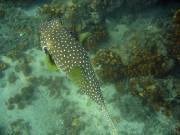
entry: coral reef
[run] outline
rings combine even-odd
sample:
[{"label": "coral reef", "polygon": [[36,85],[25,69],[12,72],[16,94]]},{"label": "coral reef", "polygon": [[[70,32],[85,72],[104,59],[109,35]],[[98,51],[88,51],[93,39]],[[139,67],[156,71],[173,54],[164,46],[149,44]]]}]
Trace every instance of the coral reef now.
[{"label": "coral reef", "polygon": [[27,1],[21,0],[0,0],[1,3],[6,4],[13,6],[20,6],[18,7],[22,6],[21,7],[25,6],[29,6],[33,4],[34,1],[35,3],[35,0],[25,0]]},{"label": "coral reef", "polygon": [[177,124],[176,125],[177,134],[179,134],[180,132],[180,120],[178,119],[180,115],[180,90],[179,92],[180,86],[180,82],[179,78],[175,78],[177,79],[174,79],[174,85],[175,83],[174,88],[176,90],[172,91],[172,93],[173,97],[170,103],[171,103],[172,109],[172,114],[175,119]]},{"label": "coral reef", "polygon": [[30,75],[32,71],[31,66],[30,68],[31,58],[27,56],[23,57],[25,58],[20,58],[17,65],[16,64],[15,71],[18,72],[24,72],[22,73],[26,76],[30,76]]},{"label": "coral reef", "polygon": [[94,64],[96,68],[95,68],[98,75],[102,80],[109,81],[114,81],[119,79],[123,77],[124,75],[123,71],[123,67],[120,56],[116,53],[109,49],[102,49],[98,51],[95,56],[92,60],[93,66]]},{"label": "coral reef", "polygon": [[89,50],[93,49],[98,48],[98,44],[99,44],[103,41],[107,40],[108,36],[108,33],[105,26],[102,24],[98,24],[97,26],[96,24],[90,32],[83,32],[79,34],[79,39],[84,47],[88,50]]},{"label": "coral reef", "polygon": [[179,64],[180,62],[180,9],[178,9],[175,13],[173,17],[172,24],[170,25],[173,25],[169,28],[171,29],[168,34],[169,44],[167,44],[168,48],[169,55],[173,57]]},{"label": "coral reef", "polygon": [[31,131],[30,133],[31,128],[30,124],[23,119],[18,119],[10,123],[9,128],[8,126],[7,133],[9,135],[31,135]]},{"label": "coral reef", "polygon": [[180,21],[180,9],[177,9],[173,17],[173,22],[178,25],[179,25]]},{"label": "coral reef", "polygon": [[11,83],[16,83],[14,82],[18,79],[15,73],[16,72],[14,72],[10,73],[10,75],[8,77],[8,82]]},{"label": "coral reef", "polygon": [[[104,123],[99,113],[95,111],[96,107],[89,101],[85,101],[78,89],[66,80],[64,74],[58,71],[48,71],[43,62],[42,54],[39,51],[39,36],[38,29],[40,20],[43,21],[58,18],[74,37],[81,42],[84,48],[91,52],[90,57],[97,73],[102,81],[112,83],[103,86],[103,93],[108,104],[110,113],[117,122],[117,127],[121,135],[124,134],[138,135],[142,134],[151,135],[179,135],[180,129],[180,123],[179,119],[180,111],[180,90],[179,70],[178,73],[174,70],[175,74],[168,74],[174,67],[180,63],[180,9],[177,10],[172,19],[170,31],[165,31],[169,28],[165,26],[169,20],[168,15],[171,5],[167,9],[163,5],[160,10],[153,6],[151,10],[145,8],[164,0],[135,0],[131,1],[123,0],[51,0],[39,1],[29,0],[25,1],[21,0],[0,0],[0,56],[7,56],[7,65],[5,59],[0,60],[0,130],[0,134],[5,135],[17,135],[46,134],[50,135],[61,134],[75,135],[86,134],[108,134]],[[166,21],[158,21],[158,26],[155,21],[162,18]],[[106,46],[107,44],[108,49],[98,49]],[[168,39],[163,33],[168,32]],[[177,129],[174,134],[172,127]],[[30,3],[35,3],[33,7]],[[93,58],[94,51],[96,53]]]},{"label": "coral reef", "polygon": [[63,78],[59,77],[55,77],[51,79],[50,82],[52,83],[49,83],[48,88],[49,92],[49,96],[52,96],[58,98],[62,96],[62,88],[64,90],[68,90],[68,89],[63,83]]},{"label": "coral reef", "polygon": [[[81,130],[85,128],[85,124],[84,126],[82,119],[81,121],[81,116],[82,118],[83,114],[79,114],[79,113],[75,111],[80,109],[77,109],[79,108],[73,109],[73,107],[69,105],[62,113],[61,111],[63,118],[62,116],[64,125],[66,127],[65,130],[65,134],[69,134],[72,135],[70,134],[79,135],[81,131]],[[76,108],[76,105],[75,106]]]},{"label": "coral reef", "polygon": [[[44,4],[44,5],[39,7],[38,14],[41,15],[45,16],[45,18],[61,18],[62,24],[69,28],[74,32],[80,33],[90,31],[94,28],[95,28],[97,24],[102,24],[104,21],[98,17],[100,15],[96,12],[94,12],[88,7],[89,5],[85,2],[75,1],[77,2],[71,1],[62,2],[58,1],[53,1],[49,4]],[[100,31],[96,29],[95,31]],[[99,28],[101,29],[100,26]]]},{"label": "coral reef", "polygon": [[8,68],[6,67],[8,67],[6,63],[0,61],[0,71],[2,71],[6,69]]},{"label": "coral reef", "polygon": [[6,103],[7,108],[10,110],[14,109],[16,105],[18,109],[24,109],[26,106],[31,104],[32,102],[35,89],[34,85],[32,84],[28,86],[22,88],[20,93],[15,94],[14,96],[10,97]]},{"label": "coral reef", "polygon": [[[159,76],[163,76],[168,74],[173,68],[175,64],[173,59],[169,56],[167,47],[166,46],[167,39],[164,36],[164,32],[161,27],[155,24],[151,24],[139,30],[133,30],[131,29],[126,32],[123,37],[125,37],[121,44],[117,46],[116,46],[108,51],[100,51],[96,53],[95,58],[94,60],[95,64],[100,63],[99,66],[100,65],[98,70],[99,74],[103,79],[108,78],[113,80],[117,80],[118,76],[126,77],[145,76],[150,75]],[[106,64],[108,59],[110,58],[110,51],[114,50],[113,55],[116,55],[115,59],[119,62],[113,65],[110,63]]]},{"label": "coral reef", "polygon": [[80,15],[79,12],[82,12],[82,7],[79,7],[81,6],[72,2],[66,1],[68,2],[59,2],[61,1],[54,2],[54,1],[49,4],[45,4],[39,7],[39,10],[36,12],[40,15],[45,17],[43,18],[61,18],[62,23],[68,27],[72,28],[72,30],[75,29],[77,31],[81,30],[82,20],[84,16]]},{"label": "coral reef", "polygon": [[49,4],[45,4],[40,7],[39,8],[37,12],[39,15],[46,15],[50,17],[62,17],[62,15],[63,15],[65,11],[65,6],[64,8],[62,4],[55,4],[47,5]]},{"label": "coral reef", "polygon": [[145,30],[139,32],[137,31],[132,34],[124,44],[120,46],[120,54],[122,61],[122,62],[126,67],[126,71],[127,76],[149,75],[163,75],[167,73],[172,69],[174,65],[174,60],[167,56],[167,50],[164,43],[165,43],[166,39],[163,38],[161,34],[162,34],[162,30],[154,30],[154,28],[147,28],[149,29]]},{"label": "coral reef", "polygon": [[172,135],[179,135],[180,133],[180,123],[177,123],[176,126],[176,130],[174,134]]},{"label": "coral reef", "polygon": [[3,19],[5,17],[6,13],[5,9],[4,9],[3,5],[0,5],[0,19]]},{"label": "coral reef", "polygon": [[3,77],[3,71],[5,71],[8,67],[8,65],[0,60],[0,78]]},{"label": "coral reef", "polygon": [[170,78],[162,79],[157,79],[151,76],[146,76],[148,77],[131,78],[129,81],[129,84],[128,84],[130,92],[133,96],[136,96],[142,100],[144,106],[148,106],[151,110],[154,110],[150,113],[155,112],[159,112],[162,114],[163,114],[169,118],[173,118],[175,121],[171,124],[173,125],[173,129],[170,133],[174,135],[179,134],[179,119],[178,121],[179,113],[179,102],[177,98],[178,94],[177,88],[175,88],[177,82],[173,80],[175,79]]},{"label": "coral reef", "polygon": [[[131,64],[127,66],[126,71],[127,76],[131,76],[148,75],[162,75],[168,72],[171,68],[173,64],[173,60],[172,62],[168,57],[164,57],[157,55],[158,54],[153,55],[147,51],[146,52],[140,53],[139,52],[139,56],[136,57],[134,63]],[[140,49],[139,51],[141,52]]]},{"label": "coral reef", "polygon": [[0,19],[0,31],[1,29],[0,38],[1,42],[0,43],[0,49],[1,47],[0,53],[3,55],[10,56],[8,57],[14,58],[12,59],[18,58],[23,55],[23,51],[28,50],[26,49],[36,47],[39,39],[38,36],[37,28],[39,23],[39,19],[36,17],[32,17],[27,15],[23,10],[19,8],[18,10],[14,7],[3,4],[2,6],[2,10],[5,12],[4,17]]},{"label": "coral reef", "polygon": [[[174,83],[170,81],[162,80],[158,80],[152,77],[146,76],[148,77],[143,77],[138,74],[136,74],[137,78],[130,78],[129,84],[128,84],[131,94],[137,96],[142,99],[143,99],[144,103],[148,104],[151,107],[156,111],[161,111],[166,115],[168,116],[175,112],[172,108],[173,108],[171,102],[179,95],[177,91],[174,91]],[[129,70],[126,66],[122,64],[121,58],[116,52],[109,49],[104,49],[98,51],[95,56],[92,60],[92,62],[96,68],[95,68],[98,75],[103,81],[106,81],[115,83],[116,88],[120,94],[127,93],[127,90],[125,93],[125,84],[118,79],[120,79],[124,77],[130,77],[129,73],[126,71]]]},{"label": "coral reef", "polygon": [[125,8],[126,7],[133,9],[134,12],[134,10],[138,10],[138,11],[148,7],[156,4],[159,0],[152,0],[148,1],[144,0],[134,0],[130,2],[127,1],[129,0],[126,0]]},{"label": "coral reef", "polygon": [[132,95],[135,95],[143,99],[144,103],[149,105],[150,106],[156,111],[160,111],[164,113],[164,114],[168,116],[172,114],[172,107],[170,103],[169,99],[173,99],[173,97],[168,97],[172,94],[170,94],[171,90],[168,90],[168,85],[169,82],[164,81],[155,79],[151,76],[146,76],[148,77],[132,78],[129,81],[129,88]]},{"label": "coral reef", "polygon": [[146,0],[135,0],[131,1],[125,0],[85,0],[88,2],[86,2],[92,10],[97,11],[101,16],[106,14],[111,13],[117,10],[118,8],[118,12],[120,10],[124,11],[128,9],[128,11],[138,11],[148,7],[156,4],[159,0],[151,0],[147,2]]},{"label": "coral reef", "polygon": [[[98,72],[101,72],[100,75],[103,79],[108,78],[113,80],[117,80],[118,77],[121,76],[131,77],[136,76],[154,75],[158,76],[160,75],[164,75],[170,71],[173,68],[174,64],[174,60],[169,57],[168,57],[166,48],[164,44],[164,40],[159,31],[155,30],[154,31],[154,27],[153,30],[149,32],[149,30],[147,31],[148,30],[141,32],[134,32],[131,37],[127,39],[124,44],[119,47],[117,46],[114,53],[113,54],[110,50],[104,51],[99,51],[95,56],[94,60],[94,64],[98,64],[99,62],[100,67]],[[115,64],[114,61],[111,59],[115,59]]]},{"label": "coral reef", "polygon": [[64,90],[68,90],[68,88],[64,85],[63,81],[64,82],[62,77],[56,77],[58,76],[52,77],[51,76],[49,77],[48,78],[39,76],[40,77],[30,76],[29,76],[27,80],[29,83],[33,84],[34,87],[38,87],[39,85],[46,86],[48,89],[48,96],[56,98],[60,98],[62,95],[62,90],[61,92],[62,88]]},{"label": "coral reef", "polygon": [[26,45],[22,44],[21,44],[19,45],[18,45],[15,47],[9,50],[8,51],[6,55],[7,56],[13,59],[17,59],[23,56],[22,50],[23,51],[25,49]]}]

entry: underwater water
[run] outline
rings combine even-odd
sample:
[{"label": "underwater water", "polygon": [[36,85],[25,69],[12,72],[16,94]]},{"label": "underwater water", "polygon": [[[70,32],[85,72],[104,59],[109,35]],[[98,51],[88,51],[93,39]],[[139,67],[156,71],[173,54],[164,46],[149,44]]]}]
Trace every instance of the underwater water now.
[{"label": "underwater water", "polygon": [[180,23],[180,0],[115,0],[37,0],[0,0],[0,135],[180,135]]}]

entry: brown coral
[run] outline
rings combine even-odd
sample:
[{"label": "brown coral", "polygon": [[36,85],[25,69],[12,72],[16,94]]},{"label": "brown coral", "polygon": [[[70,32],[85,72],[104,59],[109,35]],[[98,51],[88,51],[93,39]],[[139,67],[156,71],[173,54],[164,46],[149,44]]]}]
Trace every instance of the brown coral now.
[{"label": "brown coral", "polygon": [[2,72],[8,68],[8,65],[5,63],[1,61],[0,62],[0,78],[3,77],[4,73]]},{"label": "brown coral", "polygon": [[92,58],[92,63],[96,66],[96,70],[100,78],[101,77],[103,80],[108,81],[113,81],[117,80],[123,76],[123,68],[121,60],[119,55],[116,54],[116,53],[109,49],[102,49],[98,51],[93,59]]},{"label": "brown coral", "polygon": [[127,76],[131,76],[148,75],[160,75],[166,73],[168,70],[169,58],[165,56],[161,56],[156,53],[154,55],[151,51],[150,53],[148,50],[141,51],[143,50],[137,50],[136,55],[134,58],[134,62],[126,66],[126,71]]},{"label": "brown coral", "polygon": [[8,77],[8,82],[11,83],[16,83],[14,82],[18,79],[15,73],[16,72],[11,72]]},{"label": "brown coral", "polygon": [[82,42],[83,46],[88,50],[90,50],[96,48],[97,48],[98,44],[99,44],[103,41],[108,38],[108,33],[105,26],[102,24],[97,24],[99,25],[95,25],[93,29],[90,33]]},{"label": "brown coral", "polygon": [[170,103],[165,100],[166,91],[163,89],[165,89],[164,86],[165,84],[163,82],[156,80],[151,77],[143,77],[139,78],[131,78],[129,82],[129,86],[131,94],[138,96],[143,99],[144,102],[150,106],[156,111],[163,111],[164,113],[165,114],[169,116],[171,113],[171,108]]},{"label": "brown coral", "polygon": [[7,67],[7,65],[5,63],[1,62],[0,63],[0,69],[1,71],[6,69]]},{"label": "brown coral", "polygon": [[[105,49],[101,50],[98,51],[93,59],[93,63],[97,66],[96,70],[99,76],[104,80],[109,81],[113,81],[118,80],[123,77],[131,77],[145,75],[161,75],[166,73],[170,70],[173,63],[167,56],[163,56],[158,53],[156,48],[150,52],[149,49],[144,48],[142,51],[142,48],[134,46],[135,48],[133,52],[135,53],[131,56],[133,61],[129,62],[127,65],[122,62],[122,58],[123,56],[120,57],[118,53],[109,49]],[[135,44],[138,45],[140,44]]]},{"label": "brown coral", "polygon": [[25,43],[27,42],[20,44],[13,48],[8,51],[6,55],[11,58],[13,59],[17,59],[23,56],[23,55],[22,51],[26,48],[27,48],[27,43]]},{"label": "brown coral", "polygon": [[167,50],[164,43],[165,43],[165,39],[164,38],[161,34],[162,34],[162,31],[155,31],[150,29],[150,30],[137,31],[133,32],[131,36],[127,40],[124,44],[120,46],[120,55],[123,63],[126,67],[126,72],[125,70],[126,75],[131,77],[135,76],[139,76],[144,75],[142,76],[149,75],[164,75],[170,71],[173,67],[174,66],[174,62],[167,54]]},{"label": "brown coral", "polygon": [[6,14],[6,11],[2,9],[0,9],[0,18],[4,18]]},{"label": "brown coral", "polygon": [[68,4],[67,2],[66,9],[65,18],[70,20],[74,20],[77,19],[78,11],[78,7],[75,3],[69,2]]},{"label": "brown coral", "polygon": [[47,15],[51,17],[61,17],[64,12],[65,8],[65,7],[59,4],[55,5],[57,4],[53,4],[47,5],[49,4],[46,4],[42,5],[40,8],[39,6],[38,13],[40,15]]},{"label": "brown coral", "polygon": [[173,22],[170,33],[169,34],[169,45],[168,43],[169,54],[176,60],[177,60],[178,63],[180,63],[180,9],[178,9],[175,13],[173,17]]},{"label": "brown coral", "polygon": [[8,127],[7,134],[12,135],[25,135],[23,134],[30,135],[31,133],[31,127],[29,122],[27,122],[23,119],[15,119],[17,120],[12,121]]}]

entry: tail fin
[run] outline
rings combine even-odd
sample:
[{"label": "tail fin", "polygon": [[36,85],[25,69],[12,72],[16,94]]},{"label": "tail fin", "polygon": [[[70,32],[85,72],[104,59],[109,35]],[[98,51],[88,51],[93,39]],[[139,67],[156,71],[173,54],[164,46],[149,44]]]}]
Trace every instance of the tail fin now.
[{"label": "tail fin", "polygon": [[108,123],[108,125],[111,131],[111,135],[119,135],[117,130],[114,124],[114,123],[111,118],[105,106],[103,106],[105,105],[101,106],[101,110]]}]

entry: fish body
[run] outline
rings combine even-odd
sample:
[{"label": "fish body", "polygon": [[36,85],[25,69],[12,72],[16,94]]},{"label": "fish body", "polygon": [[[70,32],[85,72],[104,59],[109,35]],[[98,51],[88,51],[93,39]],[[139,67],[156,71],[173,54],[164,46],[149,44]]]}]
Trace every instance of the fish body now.
[{"label": "fish body", "polygon": [[60,21],[56,19],[48,22],[45,22],[40,28],[40,37],[41,47],[48,52],[51,57],[56,65],[58,69],[63,70],[68,76],[68,77],[78,85],[82,91],[84,93],[99,105],[104,115],[107,119],[111,129],[114,131],[113,135],[117,135],[116,130],[112,121],[106,109],[103,97],[98,80],[97,79],[89,59],[88,55],[86,51],[73,35],[65,28],[63,26],[60,22]]}]

